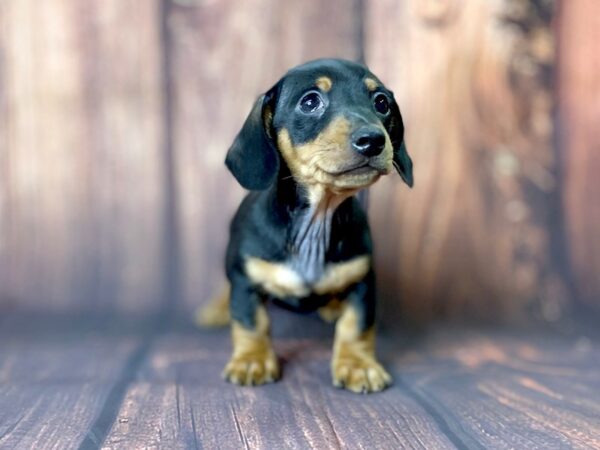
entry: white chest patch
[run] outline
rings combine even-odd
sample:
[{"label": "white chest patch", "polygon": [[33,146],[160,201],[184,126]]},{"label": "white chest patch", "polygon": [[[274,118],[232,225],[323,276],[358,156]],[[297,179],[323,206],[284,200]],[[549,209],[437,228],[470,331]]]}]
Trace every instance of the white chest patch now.
[{"label": "white chest patch", "polygon": [[252,257],[247,258],[245,266],[247,276],[254,284],[259,286],[265,291],[278,298],[293,297],[305,297],[312,293],[320,295],[340,293],[353,284],[358,282],[364,278],[370,270],[371,260],[369,256],[363,255],[344,262],[327,264],[321,277],[313,283],[307,283],[297,270],[292,269],[288,264],[272,262]]}]

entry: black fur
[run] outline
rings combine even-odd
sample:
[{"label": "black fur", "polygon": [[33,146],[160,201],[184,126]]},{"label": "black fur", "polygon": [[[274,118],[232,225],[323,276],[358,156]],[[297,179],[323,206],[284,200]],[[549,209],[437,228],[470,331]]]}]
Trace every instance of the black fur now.
[{"label": "black fur", "polygon": [[228,168],[243,187],[250,190],[263,190],[270,186],[275,179],[279,170],[279,157],[269,130],[271,123],[264,123],[269,107],[272,112],[273,104],[276,94],[276,86],[268,92],[260,97],[255,103],[241,130],[228,151],[225,163]]},{"label": "black fur", "polygon": [[[364,66],[347,61],[327,59],[310,62],[291,70],[268,92],[259,98],[228,153],[226,161],[227,166],[242,186],[253,191],[246,196],[232,221],[226,259],[226,272],[231,285],[231,317],[248,328],[253,328],[256,308],[268,295],[252,284],[245,273],[245,259],[250,256],[273,262],[290,262],[299,250],[294,247],[294,233],[302,216],[310,207],[305,191],[290,175],[290,171],[278,151],[275,137],[282,128],[288,130],[293,146],[314,140],[333,118],[342,115],[354,124],[358,121],[374,124],[382,123],[388,132],[394,151],[394,165],[407,185],[413,185],[412,163],[404,144],[404,128],[398,107],[391,92],[381,84],[377,91],[384,93],[390,100],[390,114],[386,117],[379,116],[373,108],[373,93],[367,90],[363,78],[378,79]],[[323,264],[347,261],[357,256],[372,255],[372,246],[367,217],[355,197],[349,197],[334,212],[331,220]],[[361,316],[363,330],[369,328],[374,322],[375,298],[374,274],[371,270],[364,279],[349,287],[341,298],[353,303]],[[318,76],[327,76],[333,81],[333,87],[326,97],[327,106],[322,115],[311,117],[302,116],[297,109],[300,98],[313,87]],[[330,297],[311,295],[304,298],[286,298],[275,300],[294,310],[313,311],[328,302]]]},{"label": "black fur", "polygon": [[394,165],[404,182],[410,187],[412,187],[414,183],[412,167],[412,161],[406,149],[404,138],[404,126],[398,105],[394,102],[391,106],[392,113],[388,128],[388,130],[394,151],[393,160],[394,158]]}]

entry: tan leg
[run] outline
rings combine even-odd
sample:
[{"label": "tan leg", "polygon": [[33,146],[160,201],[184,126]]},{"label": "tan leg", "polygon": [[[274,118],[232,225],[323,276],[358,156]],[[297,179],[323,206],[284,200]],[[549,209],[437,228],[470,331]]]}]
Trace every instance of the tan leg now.
[{"label": "tan leg", "polygon": [[360,330],[358,314],[352,305],[348,305],[337,323],[336,328],[331,366],[333,384],[337,387],[342,387],[357,393],[365,393],[381,391],[391,384],[392,378],[384,368],[377,362],[375,354],[375,331],[373,327],[365,331]]},{"label": "tan leg", "polygon": [[328,304],[318,309],[317,312],[321,319],[329,323],[332,323],[339,319],[343,311],[344,304],[338,299],[334,297],[330,300]]},{"label": "tan leg", "polygon": [[272,348],[269,332],[270,328],[269,319],[264,306],[257,307],[254,329],[247,329],[237,322],[233,320],[232,327],[233,355],[223,371],[223,377],[230,382],[241,385],[259,385],[276,381],[279,377],[279,367],[277,358]]},{"label": "tan leg", "polygon": [[230,316],[230,310],[229,306],[230,302],[230,290],[229,286],[226,286],[221,294],[217,297],[213,299],[206,305],[198,309],[195,315],[195,323],[203,327],[223,327],[229,324],[231,319]]}]

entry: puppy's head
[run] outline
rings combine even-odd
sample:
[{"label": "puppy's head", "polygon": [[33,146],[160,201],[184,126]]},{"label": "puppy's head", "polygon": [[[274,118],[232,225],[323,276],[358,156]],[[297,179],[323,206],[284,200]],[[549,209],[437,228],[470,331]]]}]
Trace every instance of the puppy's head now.
[{"label": "puppy's head", "polygon": [[277,180],[282,165],[286,165],[293,178],[303,186],[319,186],[334,192],[352,192],[370,185],[394,167],[409,186],[413,184],[412,163],[404,144],[404,128],[401,115],[392,93],[364,66],[344,60],[325,59],[313,61],[292,69],[272,88],[259,98],[227,154],[226,164],[240,184],[248,190],[264,190]]}]

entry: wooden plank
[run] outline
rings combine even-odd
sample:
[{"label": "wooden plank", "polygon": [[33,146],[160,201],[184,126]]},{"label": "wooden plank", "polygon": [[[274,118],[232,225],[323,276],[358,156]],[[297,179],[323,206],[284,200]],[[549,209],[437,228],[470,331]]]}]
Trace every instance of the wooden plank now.
[{"label": "wooden plank", "polygon": [[[132,446],[182,448],[414,448],[594,448],[600,445],[600,404],[596,394],[600,386],[600,349],[597,335],[561,335],[539,332],[442,330],[416,339],[389,336],[381,340],[380,353],[396,379],[394,386],[379,395],[359,396],[331,387],[328,366],[330,338],[290,337],[289,331],[294,325],[284,320],[275,336],[276,349],[284,364],[284,377],[279,383],[258,388],[240,388],[222,382],[219,374],[229,355],[227,332],[175,332],[165,335],[158,341],[130,387],[116,421],[104,444],[108,448],[127,448]],[[324,328],[307,321],[300,335],[324,335]]]},{"label": "wooden plank", "polygon": [[1,213],[0,306],[15,304],[21,308],[53,310],[81,309],[135,311],[157,309],[162,280],[162,158],[163,142],[159,2],[131,0],[86,1],[74,0],[9,0],[2,1],[0,19],[0,103]]},{"label": "wooden plank", "polygon": [[384,316],[392,318],[405,317],[425,321],[437,316],[501,320],[533,315],[548,321],[560,319],[569,302],[558,268],[564,259],[559,250],[560,238],[555,227],[558,201],[556,162],[552,146],[553,118],[552,76],[554,48],[551,24],[553,2],[470,1],[366,1],[366,62],[395,92],[405,118],[408,148],[415,164],[415,187],[411,192],[390,176],[372,189],[371,214],[375,238],[378,276],[383,297],[390,300]]},{"label": "wooden plank", "polygon": [[0,333],[0,448],[45,449],[69,449],[78,447],[105,409],[115,387],[121,382],[122,372],[128,365],[132,356],[140,345],[140,338],[134,333],[100,333],[92,328],[88,330],[80,323],[75,326],[67,324],[39,326],[28,320],[16,320],[11,316],[12,326],[4,326]]},{"label": "wooden plank", "polygon": [[164,336],[157,343],[127,394],[114,426],[103,445],[108,449],[124,449],[134,447],[200,448],[369,448],[379,449],[400,448],[453,448],[453,444],[440,430],[435,420],[413,399],[396,386],[382,394],[361,396],[334,388],[331,384],[329,372],[330,340],[300,339],[276,339],[276,350],[284,362],[284,377],[281,382],[258,388],[240,388],[221,381],[220,373],[229,355],[228,333],[221,331],[210,333],[177,333]]},{"label": "wooden plank", "polygon": [[220,372],[230,352],[227,330],[199,332],[189,328],[176,328],[148,341],[150,322],[132,327],[128,324],[102,319],[95,325],[66,318],[58,322],[39,323],[39,317],[4,320],[0,332],[0,447],[17,448],[211,448],[481,448],[597,448],[600,444],[600,342],[598,333],[586,334],[579,329],[568,334],[512,330],[480,331],[447,329],[416,337],[384,336],[380,341],[380,355],[397,382],[384,393],[362,396],[331,387],[328,367],[332,327],[319,324],[312,318],[300,318],[284,313],[275,315],[275,345],[284,367],[284,378],[276,384],[258,388],[241,388],[221,381]]},{"label": "wooden plank", "polygon": [[597,175],[600,169],[600,131],[598,124],[600,113],[600,53],[597,46],[600,30],[600,14],[598,1],[586,0],[561,4],[557,20],[559,65],[558,82],[561,147],[561,156],[564,163],[564,183],[563,202],[570,256],[582,298],[590,306],[600,310],[600,240],[598,231],[600,227],[600,205],[597,199],[600,194],[600,185]]},{"label": "wooden plank", "polygon": [[585,336],[565,338],[544,334],[540,335],[514,336],[509,333],[454,332],[437,333],[419,346],[397,364],[402,366],[401,382],[436,416],[442,417],[447,426],[447,433],[454,436],[454,440],[469,448],[598,448],[600,444],[600,404],[597,393],[600,388],[600,352],[596,341]]},{"label": "wooden plank", "polygon": [[173,98],[173,144],[176,161],[176,173],[181,241],[184,308],[193,309],[219,291],[224,283],[223,263],[228,223],[243,194],[242,190],[226,170],[223,163],[226,151],[243,122],[256,98],[271,87],[290,67],[310,59],[326,56],[335,56],[353,59],[359,57],[357,2],[304,0],[295,0],[284,3],[276,0],[229,0],[216,2],[172,2],[168,14],[168,26]]},{"label": "wooden plank", "polygon": [[101,410],[111,386],[94,383],[69,383],[56,386],[53,382],[48,384],[34,384],[30,386],[8,384],[0,386],[0,405],[3,409],[0,413],[0,447],[5,448],[40,449],[76,449],[93,422],[96,414]]}]

